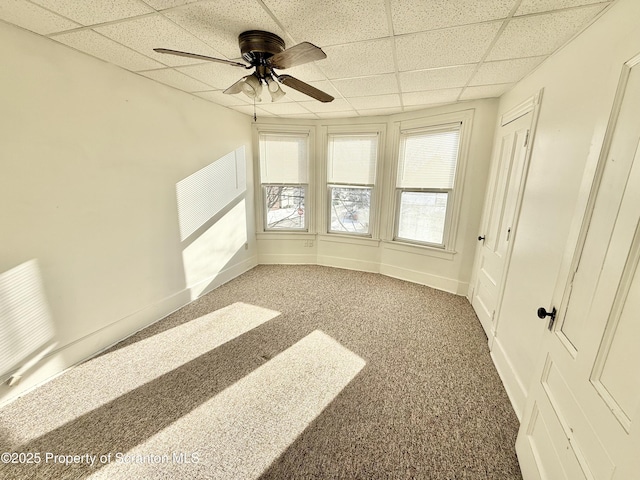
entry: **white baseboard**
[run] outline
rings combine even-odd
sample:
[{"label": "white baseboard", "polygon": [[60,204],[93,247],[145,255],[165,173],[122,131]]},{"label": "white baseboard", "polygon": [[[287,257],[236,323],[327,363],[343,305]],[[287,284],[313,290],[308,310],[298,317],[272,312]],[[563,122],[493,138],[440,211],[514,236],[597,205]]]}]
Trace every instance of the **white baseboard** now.
[{"label": "white baseboard", "polygon": [[317,265],[327,266],[352,270],[376,273],[380,273],[380,264],[377,262],[366,261],[343,257],[321,255],[317,257]]},{"label": "white baseboard", "polygon": [[294,265],[309,264],[313,265],[317,264],[317,256],[314,252],[310,254],[258,254],[258,264],[290,264]]},{"label": "white baseboard", "polygon": [[493,336],[493,342],[491,348],[491,357],[501,379],[516,415],[521,422],[526,400],[527,394],[526,390],[515,370],[512,363],[506,353],[498,338]]},{"label": "white baseboard", "polygon": [[455,294],[458,294],[460,287],[460,282],[454,279],[447,278],[418,271],[399,267],[387,264],[380,264],[380,273],[392,277],[428,286],[440,290]]},{"label": "white baseboard", "polygon": [[[192,287],[182,290],[158,302],[117,320],[85,336],[59,347],[43,358],[42,362],[31,370],[25,373],[23,380],[12,388],[5,384],[0,385],[0,407],[10,402],[58,376],[66,370],[87,360],[143,329],[153,324],[186,305],[192,301]],[[215,276],[204,281],[210,284],[202,294],[210,291],[229,281],[257,265],[257,258],[255,256],[222,271]]]}]

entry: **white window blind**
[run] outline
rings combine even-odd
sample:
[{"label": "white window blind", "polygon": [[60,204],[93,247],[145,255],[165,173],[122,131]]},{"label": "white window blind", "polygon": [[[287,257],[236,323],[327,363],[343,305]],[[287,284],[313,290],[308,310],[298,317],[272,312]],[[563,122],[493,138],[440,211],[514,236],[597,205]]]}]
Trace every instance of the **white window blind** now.
[{"label": "white window blind", "polygon": [[399,158],[397,187],[404,188],[452,189],[454,183],[460,135],[460,124],[455,124],[438,128],[413,132],[403,132],[401,136]]},{"label": "white window blind", "polygon": [[378,134],[366,134],[364,135],[329,135],[328,148],[328,183],[364,185],[374,185],[375,177],[378,143]]},{"label": "white window blind", "polygon": [[308,180],[308,135],[282,134],[260,134],[259,142],[260,146],[261,181],[267,184],[306,184]]}]

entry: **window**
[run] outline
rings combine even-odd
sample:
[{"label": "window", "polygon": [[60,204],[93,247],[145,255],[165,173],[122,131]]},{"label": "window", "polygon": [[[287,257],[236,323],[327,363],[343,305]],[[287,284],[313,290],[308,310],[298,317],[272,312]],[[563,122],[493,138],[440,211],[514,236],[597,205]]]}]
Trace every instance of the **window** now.
[{"label": "window", "polygon": [[451,215],[454,187],[459,150],[461,123],[415,130],[401,131],[398,164],[398,170],[396,187],[397,197],[396,229],[395,239],[441,247],[445,246]]},{"label": "window", "polygon": [[342,233],[364,235],[371,235],[370,223],[371,201],[375,180],[378,149],[378,134],[329,134],[328,139],[327,175],[329,206],[329,222],[328,231],[332,233]]},{"label": "window", "polygon": [[264,226],[265,230],[307,230],[307,219],[305,201],[307,197],[308,185],[308,134],[291,134],[261,133],[259,137],[260,159],[260,171],[263,194],[264,215],[265,221]]}]

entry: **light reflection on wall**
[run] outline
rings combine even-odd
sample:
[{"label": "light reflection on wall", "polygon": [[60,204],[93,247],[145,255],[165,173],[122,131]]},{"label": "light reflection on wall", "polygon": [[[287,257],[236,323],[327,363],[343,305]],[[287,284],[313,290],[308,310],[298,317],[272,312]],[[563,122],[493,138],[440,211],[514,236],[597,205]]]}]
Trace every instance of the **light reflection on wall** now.
[{"label": "light reflection on wall", "polygon": [[183,261],[186,283],[191,292],[192,299],[197,298],[208,286],[210,280],[223,270],[225,266],[247,241],[246,218],[246,209],[245,200],[243,199],[219,220],[183,250]]},{"label": "light reflection on wall", "polygon": [[34,354],[41,353],[47,344],[54,339],[54,331],[51,316],[42,285],[41,276],[37,260],[33,259],[0,274],[0,376],[4,377],[13,369],[20,366],[27,360],[33,360]]},{"label": "light reflection on wall", "polygon": [[185,240],[199,228],[221,211],[246,190],[246,170],[245,147],[241,146],[234,151],[229,153],[177,183],[176,192],[181,240]]}]

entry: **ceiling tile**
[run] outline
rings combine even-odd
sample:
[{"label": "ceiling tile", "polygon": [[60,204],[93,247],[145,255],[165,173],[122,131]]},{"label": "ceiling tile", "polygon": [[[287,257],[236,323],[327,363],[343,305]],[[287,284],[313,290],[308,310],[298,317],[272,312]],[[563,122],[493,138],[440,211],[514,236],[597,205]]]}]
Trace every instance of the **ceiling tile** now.
[{"label": "ceiling tile", "polygon": [[365,109],[361,109],[363,110],[358,109],[358,115],[363,116],[390,115],[400,113],[402,112],[402,107],[395,107],[391,108],[385,108]]},{"label": "ceiling tile", "polygon": [[474,1],[464,0],[431,0],[427,3],[423,0],[391,0],[391,8],[394,34],[398,35],[403,34],[482,22],[497,19],[506,18],[516,2],[512,0]]},{"label": "ceiling tile", "polygon": [[23,0],[2,0],[0,3],[0,19],[19,26],[28,30],[44,35],[67,30],[78,28],[80,25],[53,13],[43,8]]},{"label": "ceiling tile", "polygon": [[149,70],[163,67],[162,64],[113,41],[91,30],[82,30],[80,31],[58,35],[52,39],[103,60],[132,71]]},{"label": "ceiling tile", "polygon": [[96,31],[110,38],[166,65],[175,66],[186,65],[203,62],[203,61],[179,56],[156,53],[152,48],[164,48],[200,54],[215,57],[221,57],[220,53],[194,37],[170,21],[159,15],[130,20],[115,24],[96,27]]},{"label": "ceiling tile", "polygon": [[528,14],[555,10],[565,8],[588,5],[590,4],[601,3],[608,0],[523,0],[515,14],[516,16]]},{"label": "ceiling tile", "polygon": [[292,115],[293,114],[309,114],[309,110],[308,110],[299,104],[294,102],[288,103],[282,103],[266,101],[266,99],[261,103],[260,108],[266,111],[277,115],[286,114]]},{"label": "ceiling tile", "polygon": [[400,98],[399,94],[390,94],[386,95],[381,95],[360,97],[348,98],[348,102],[357,110],[380,108],[401,107]]},{"label": "ceiling tile", "polygon": [[176,70],[189,76],[208,84],[215,88],[224,90],[232,85],[242,78],[250,73],[246,70],[242,68],[218,63],[208,62],[197,65],[193,65],[175,68]]},{"label": "ceiling tile", "polygon": [[224,94],[222,90],[216,90],[212,91],[207,91],[194,93],[194,95],[221,105],[228,106],[247,105],[250,103],[248,98],[243,94],[238,94],[234,95]]},{"label": "ceiling tile", "polygon": [[395,71],[393,60],[392,39],[381,39],[324,48],[327,58],[317,63],[319,67],[330,79],[347,78],[378,74],[391,73]]},{"label": "ceiling tile", "polygon": [[164,69],[160,70],[155,70],[139,73],[144,76],[186,92],[194,92],[210,90],[211,86],[198,81],[184,74],[171,69]]},{"label": "ceiling tile", "polygon": [[277,116],[284,118],[305,119],[312,119],[316,120],[319,118],[318,115],[311,113],[308,113],[304,114],[300,114],[292,115],[282,114]]},{"label": "ceiling tile", "polygon": [[471,77],[476,68],[475,64],[456,67],[449,67],[426,70],[406,72],[401,72],[399,76],[402,92],[407,92],[431,90],[465,86]]},{"label": "ceiling tile", "polygon": [[308,41],[321,47],[365,40],[380,38],[390,35],[385,8],[385,0],[306,0],[302,1],[282,0],[263,0],[266,5],[297,42]]},{"label": "ceiling tile", "polygon": [[142,0],[147,4],[157,10],[162,10],[166,9],[199,1],[200,0]]},{"label": "ceiling tile", "polygon": [[238,41],[238,34],[248,30],[265,30],[280,36],[286,41],[285,34],[265,11],[256,0],[235,0],[231,3],[227,0],[215,0],[208,2],[191,4],[165,13],[165,16],[195,35],[228,58],[241,57]]},{"label": "ceiling tile", "polygon": [[[349,111],[354,109],[351,106],[346,100],[340,99],[336,99],[331,102],[325,103],[314,100],[305,102],[301,102],[302,107],[303,106],[308,110],[313,113],[323,113],[345,111]],[[353,112],[354,116],[356,115],[355,109]]]},{"label": "ceiling tile", "polygon": [[295,77],[303,81],[307,82],[325,80],[327,79],[326,75],[317,67],[327,60],[322,60],[317,63],[313,62],[293,67],[286,69],[286,72],[278,71],[278,73],[285,73]]},{"label": "ceiling tile", "polygon": [[534,57],[511,60],[488,62],[484,62],[480,67],[472,79],[469,85],[483,85],[505,83],[516,82],[522,78],[540,64],[547,56]]},{"label": "ceiling tile", "polygon": [[604,7],[599,5],[575,9],[565,10],[554,13],[514,18],[509,23],[495,44],[486,60],[498,60],[523,57],[529,57],[549,54],[566,42],[584,26],[586,22],[599,13]]},{"label": "ceiling tile", "polygon": [[337,88],[340,93],[346,97],[354,97],[398,93],[398,84],[395,74],[385,74],[375,76],[352,78],[347,79],[333,80],[333,85]]},{"label": "ceiling tile", "polygon": [[322,119],[345,118],[354,118],[359,116],[355,110],[347,110],[349,111],[331,112],[323,112],[315,114]]},{"label": "ceiling tile", "polygon": [[444,103],[455,102],[462,90],[461,88],[454,88],[450,89],[446,89],[429,91],[406,93],[402,93],[402,101],[405,106],[414,106]]},{"label": "ceiling tile", "polygon": [[84,25],[92,25],[122,19],[153,12],[153,9],[141,2],[126,0],[92,1],[79,0],[30,0],[32,1]]},{"label": "ceiling tile", "polygon": [[[253,117],[254,113],[254,105],[239,105],[241,106],[236,106],[228,107],[234,110]],[[273,115],[257,107],[256,106],[255,112],[258,117],[263,116],[273,116]]]},{"label": "ceiling tile", "polygon": [[477,86],[467,87],[464,91],[460,97],[460,100],[466,100],[486,98],[492,98],[501,96],[504,93],[514,84],[509,82],[509,84],[491,85]]},{"label": "ceiling tile", "polygon": [[405,71],[474,63],[480,61],[492,42],[502,23],[502,21],[496,22],[451,28],[396,37],[396,51],[399,71]]}]

